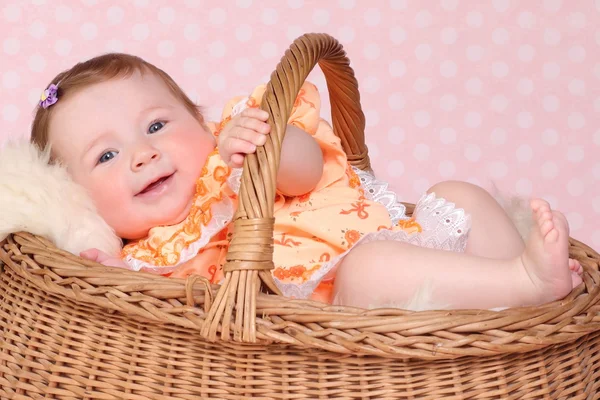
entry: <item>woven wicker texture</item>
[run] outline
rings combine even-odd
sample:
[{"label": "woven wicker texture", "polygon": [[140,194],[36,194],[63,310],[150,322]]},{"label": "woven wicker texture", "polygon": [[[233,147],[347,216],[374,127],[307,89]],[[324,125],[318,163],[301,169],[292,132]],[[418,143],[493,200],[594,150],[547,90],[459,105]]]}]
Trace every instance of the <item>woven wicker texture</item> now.
[{"label": "woven wicker texture", "polygon": [[336,133],[352,128],[355,140],[345,139],[345,148],[362,167],[368,168],[363,135],[364,123],[353,74],[338,42],[325,35],[305,35],[294,43],[271,78],[272,95],[266,96],[262,107],[270,111],[275,131],[271,141],[253,158],[246,160],[243,188],[247,200],[240,205],[237,222],[263,234],[241,229],[236,248],[229,251],[229,285],[216,287],[199,278],[181,280],[101,266],[55,248],[48,240],[25,233],[12,234],[0,248],[0,399],[146,399],[249,398],[282,399],[352,398],[429,399],[526,399],[530,398],[597,399],[600,382],[600,254],[574,239],[569,250],[584,266],[584,283],[563,300],[538,307],[514,309],[497,312],[478,310],[410,312],[395,309],[365,310],[287,299],[277,295],[258,293],[261,284],[271,288],[267,239],[272,231],[272,204],[255,200],[272,198],[274,172],[278,163],[278,149],[291,103],[311,67],[318,61],[328,78]]}]

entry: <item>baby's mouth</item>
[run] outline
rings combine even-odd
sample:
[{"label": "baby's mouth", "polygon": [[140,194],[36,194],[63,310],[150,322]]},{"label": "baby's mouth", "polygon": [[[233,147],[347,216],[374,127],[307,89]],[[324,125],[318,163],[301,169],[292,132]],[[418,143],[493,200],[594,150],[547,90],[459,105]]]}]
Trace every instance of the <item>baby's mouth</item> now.
[{"label": "baby's mouth", "polygon": [[147,185],[143,190],[136,194],[136,196],[142,195],[153,191],[159,188],[175,174],[173,172],[172,174],[165,176],[161,177]]}]

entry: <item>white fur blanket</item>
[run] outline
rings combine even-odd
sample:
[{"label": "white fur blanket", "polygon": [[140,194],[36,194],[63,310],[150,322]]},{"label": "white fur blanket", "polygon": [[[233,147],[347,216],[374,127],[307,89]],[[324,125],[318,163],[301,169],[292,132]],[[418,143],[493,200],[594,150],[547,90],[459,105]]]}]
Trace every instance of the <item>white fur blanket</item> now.
[{"label": "white fur blanket", "polygon": [[39,235],[51,240],[56,246],[75,254],[91,248],[97,248],[108,254],[115,255],[120,254],[121,242],[114,232],[97,213],[92,201],[83,188],[72,181],[63,166],[48,164],[49,154],[41,152],[28,141],[22,139],[15,141],[8,141],[0,151],[0,241],[4,240],[8,234],[23,231]]}]

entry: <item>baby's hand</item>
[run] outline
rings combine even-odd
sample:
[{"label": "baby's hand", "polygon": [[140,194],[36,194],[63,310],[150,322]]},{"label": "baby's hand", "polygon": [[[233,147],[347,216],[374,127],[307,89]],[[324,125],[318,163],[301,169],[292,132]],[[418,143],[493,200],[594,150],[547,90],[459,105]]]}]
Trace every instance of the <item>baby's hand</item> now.
[{"label": "baby's hand", "polygon": [[103,252],[97,249],[93,248],[82,252],[80,254],[81,257],[89,260],[97,262],[105,266],[129,269],[129,266],[121,259],[117,257],[110,256]]},{"label": "baby's hand", "polygon": [[270,125],[265,122],[268,118],[268,112],[255,108],[248,108],[237,115],[227,124],[220,134],[218,139],[219,143],[218,145],[221,158],[231,167],[236,168],[242,167],[245,155],[256,152],[256,147],[262,145],[266,142],[266,136],[270,131]]}]

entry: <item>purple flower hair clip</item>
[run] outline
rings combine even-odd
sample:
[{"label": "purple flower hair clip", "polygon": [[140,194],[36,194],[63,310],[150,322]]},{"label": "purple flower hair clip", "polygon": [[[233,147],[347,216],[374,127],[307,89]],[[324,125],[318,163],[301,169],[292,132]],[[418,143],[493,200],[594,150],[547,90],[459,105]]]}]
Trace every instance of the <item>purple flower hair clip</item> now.
[{"label": "purple flower hair clip", "polygon": [[39,104],[45,109],[54,104],[57,102],[58,98],[57,96],[58,86],[54,84],[51,84],[41,95]]}]

